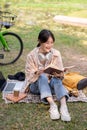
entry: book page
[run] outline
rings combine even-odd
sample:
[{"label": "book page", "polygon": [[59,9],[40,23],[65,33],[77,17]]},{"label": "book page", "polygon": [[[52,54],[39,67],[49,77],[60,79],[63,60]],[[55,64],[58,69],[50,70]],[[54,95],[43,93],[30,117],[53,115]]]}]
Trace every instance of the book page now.
[{"label": "book page", "polygon": [[70,69],[75,67],[75,65],[70,66],[64,67],[66,69]]}]

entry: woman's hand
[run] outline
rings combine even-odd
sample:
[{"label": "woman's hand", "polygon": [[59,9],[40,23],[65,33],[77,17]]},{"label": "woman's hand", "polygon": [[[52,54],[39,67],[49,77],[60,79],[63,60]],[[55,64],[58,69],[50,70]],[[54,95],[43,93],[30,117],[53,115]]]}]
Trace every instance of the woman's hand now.
[{"label": "woman's hand", "polygon": [[36,75],[40,75],[45,71],[43,70],[39,70],[35,72]]},{"label": "woman's hand", "polygon": [[53,73],[54,77],[62,79],[64,78],[64,72],[59,73],[59,74],[55,72]]},{"label": "woman's hand", "polygon": [[74,65],[70,66],[64,68],[64,72],[68,71],[74,67],[76,66]]}]

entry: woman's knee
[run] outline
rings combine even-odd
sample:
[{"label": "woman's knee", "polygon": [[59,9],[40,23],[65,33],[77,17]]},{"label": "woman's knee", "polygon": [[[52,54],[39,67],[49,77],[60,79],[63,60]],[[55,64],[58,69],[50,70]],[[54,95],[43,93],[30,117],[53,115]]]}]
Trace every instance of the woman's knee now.
[{"label": "woman's knee", "polygon": [[41,74],[39,78],[43,80],[48,80],[48,76],[47,78],[46,74]]},{"label": "woman's knee", "polygon": [[53,86],[55,85],[53,84],[61,84],[62,83],[61,79],[53,77],[50,82],[50,85]]}]

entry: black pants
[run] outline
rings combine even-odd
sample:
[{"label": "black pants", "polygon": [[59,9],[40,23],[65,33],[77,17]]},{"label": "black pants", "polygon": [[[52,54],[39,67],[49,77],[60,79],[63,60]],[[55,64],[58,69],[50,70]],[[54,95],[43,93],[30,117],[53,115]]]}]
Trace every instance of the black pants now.
[{"label": "black pants", "polygon": [[77,89],[80,90],[86,87],[87,87],[87,78],[83,78],[85,79],[80,80],[77,85]]}]

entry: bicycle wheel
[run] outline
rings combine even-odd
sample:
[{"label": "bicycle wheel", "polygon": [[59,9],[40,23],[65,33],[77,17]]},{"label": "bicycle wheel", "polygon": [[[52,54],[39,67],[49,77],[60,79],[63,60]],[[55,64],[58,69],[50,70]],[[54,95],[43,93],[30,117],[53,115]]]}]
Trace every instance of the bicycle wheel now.
[{"label": "bicycle wheel", "polygon": [[0,54],[3,55],[4,58],[2,59],[0,59],[0,65],[6,65],[11,64],[17,61],[21,55],[23,51],[23,43],[21,39],[17,34],[11,32],[7,32],[3,34],[3,36],[5,39],[10,49],[9,51],[6,51],[3,47],[1,43],[0,44]]}]

